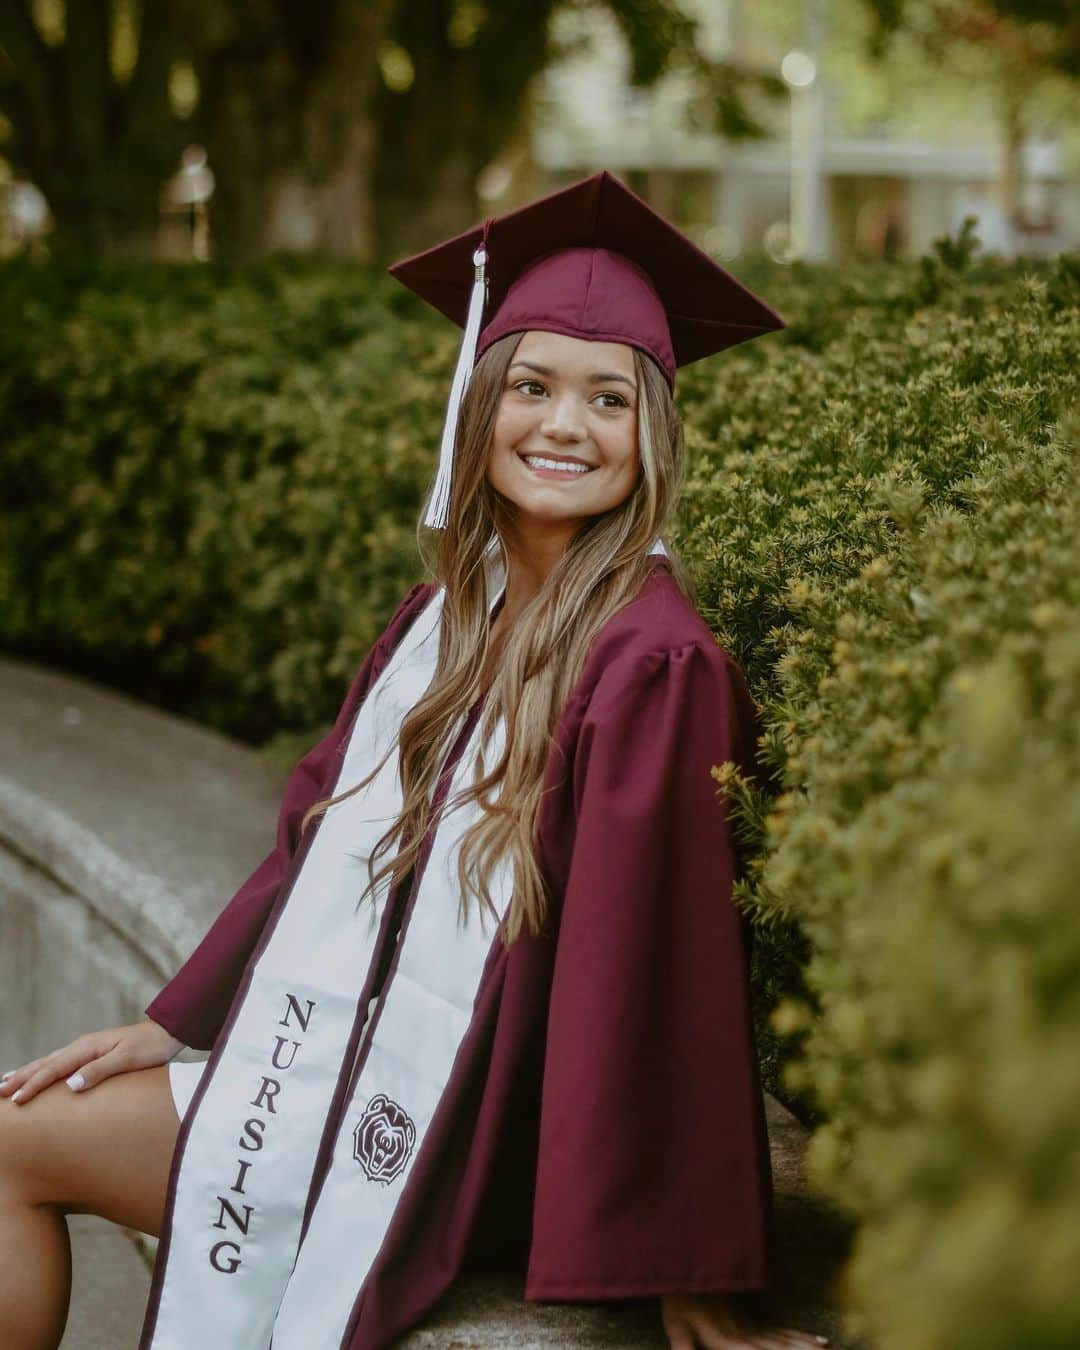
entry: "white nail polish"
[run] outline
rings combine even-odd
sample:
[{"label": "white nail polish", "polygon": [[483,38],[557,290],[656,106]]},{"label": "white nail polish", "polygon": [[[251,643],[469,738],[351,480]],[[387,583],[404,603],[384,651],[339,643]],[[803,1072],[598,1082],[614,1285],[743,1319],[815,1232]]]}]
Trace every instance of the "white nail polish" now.
[{"label": "white nail polish", "polygon": [[6,1081],[9,1078],[13,1076],[18,1070],[12,1070],[4,1073],[0,1078],[0,1082]]},{"label": "white nail polish", "polygon": [[13,1094],[10,1100],[14,1102],[19,1100],[21,1095],[22,1089],[20,1089]]},{"label": "white nail polish", "polygon": [[73,1091],[77,1091],[85,1087],[85,1080],[81,1072],[76,1072],[66,1079],[66,1083]]}]

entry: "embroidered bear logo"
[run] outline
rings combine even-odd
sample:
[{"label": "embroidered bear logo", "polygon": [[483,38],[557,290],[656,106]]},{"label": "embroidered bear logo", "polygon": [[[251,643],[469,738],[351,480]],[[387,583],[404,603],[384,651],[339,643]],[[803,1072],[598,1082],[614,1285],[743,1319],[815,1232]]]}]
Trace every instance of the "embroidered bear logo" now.
[{"label": "embroidered bear logo", "polygon": [[416,1138],[416,1127],[404,1109],[383,1094],[376,1094],[369,1102],[353,1132],[354,1156],[370,1180],[389,1184],[400,1174],[410,1155]]}]

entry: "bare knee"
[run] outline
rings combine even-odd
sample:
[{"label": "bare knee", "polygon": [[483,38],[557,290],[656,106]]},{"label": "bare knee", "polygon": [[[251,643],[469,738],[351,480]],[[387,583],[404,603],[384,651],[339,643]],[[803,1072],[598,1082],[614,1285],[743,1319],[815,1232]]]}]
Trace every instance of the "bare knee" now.
[{"label": "bare knee", "polygon": [[43,1170],[43,1152],[47,1151],[47,1134],[44,1138],[38,1126],[38,1114],[6,1099],[0,1099],[0,1201],[6,1209],[19,1204],[33,1204],[37,1202],[38,1180]]},{"label": "bare knee", "polygon": [[23,1105],[0,1099],[0,1188],[4,1203],[52,1207],[63,1213],[93,1213],[153,1234],[159,1230],[169,1170],[179,1125],[164,1066],[115,1075],[78,1094],[61,1081],[52,1084]]}]

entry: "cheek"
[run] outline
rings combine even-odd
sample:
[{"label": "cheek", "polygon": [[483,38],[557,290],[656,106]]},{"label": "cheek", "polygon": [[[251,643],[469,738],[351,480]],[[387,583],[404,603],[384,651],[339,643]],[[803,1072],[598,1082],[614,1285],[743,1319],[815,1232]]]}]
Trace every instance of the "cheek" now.
[{"label": "cheek", "polygon": [[529,408],[518,405],[504,399],[498,408],[493,433],[493,450],[512,448],[529,429],[534,418]]},{"label": "cheek", "polygon": [[525,429],[521,424],[521,419],[504,403],[497,411],[487,463],[487,475],[497,487],[501,487],[508,470],[507,457],[515,454],[515,446],[520,440]]},{"label": "cheek", "polygon": [[613,464],[617,465],[620,470],[631,476],[635,474],[639,466],[638,443],[638,435],[636,417],[628,417],[623,424],[612,428],[606,447],[606,452]]}]

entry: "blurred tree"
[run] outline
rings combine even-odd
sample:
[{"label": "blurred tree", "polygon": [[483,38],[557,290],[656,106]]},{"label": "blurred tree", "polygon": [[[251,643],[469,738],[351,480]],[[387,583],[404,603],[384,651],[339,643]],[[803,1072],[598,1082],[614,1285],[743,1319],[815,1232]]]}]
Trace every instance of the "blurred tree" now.
[{"label": "blurred tree", "polygon": [[863,0],[874,23],[869,35],[869,52],[877,61],[885,58],[898,35],[911,38],[934,63],[948,63],[959,41],[983,56],[987,76],[995,89],[1002,149],[1001,203],[1013,223],[1023,224],[1023,145],[1029,130],[1029,115],[1036,97],[1047,80],[1080,80],[1080,9],[1074,0]]},{"label": "blurred tree", "polygon": [[397,7],[383,54],[383,77],[374,104],[379,133],[372,184],[378,205],[377,250],[381,256],[406,252],[468,227],[476,217],[476,184],[479,173],[515,136],[527,111],[529,84],[551,61],[548,21],[559,0],[532,0],[528,6],[487,6],[444,0],[413,0]]},{"label": "blurred tree", "polygon": [[127,40],[125,7],[107,0],[82,0],[71,6],[3,0],[0,4],[0,109],[8,132],[1,149],[16,171],[30,177],[45,194],[54,217],[54,239],[60,246],[100,255],[146,254],[152,250],[156,221],[157,192],[164,178],[177,168],[178,155],[191,136],[169,102],[169,74],[178,53],[178,36],[165,25],[151,26],[136,45]]},{"label": "blurred tree", "polygon": [[871,54],[882,56],[891,39],[901,31],[911,32],[929,48],[940,52],[942,44],[958,39],[992,47],[1023,63],[1047,67],[1074,78],[1080,77],[1080,11],[1073,0],[931,0],[864,0],[876,24],[871,35]]},{"label": "blurred tree", "polygon": [[371,249],[370,163],[375,132],[371,107],[379,79],[378,54],[386,27],[402,0],[322,0],[317,4],[299,5],[286,0],[167,0],[168,21],[188,46],[201,93],[194,120],[217,177],[212,221],[215,252],[235,262],[280,249],[320,252],[337,256],[365,256]]},{"label": "blurred tree", "polygon": [[692,72],[697,92],[688,110],[691,121],[735,138],[763,133],[763,128],[751,115],[744,96],[751,87],[778,98],[787,94],[780,78],[723,60],[708,60],[699,47],[697,21],[672,0],[533,0],[529,6],[484,4],[477,0],[412,0],[396,7],[382,54],[382,80],[376,101],[377,144],[374,179],[377,213],[377,251],[382,255],[407,251],[468,227],[478,214],[476,185],[483,168],[522,137],[527,125],[533,81],[564,51],[553,38],[551,19],[558,10],[600,8],[610,11],[628,44],[631,84],[648,88],[674,68]]},{"label": "blurred tree", "polygon": [[[471,0],[326,0],[304,7],[286,0],[128,0],[0,0],[0,108],[14,129],[6,154],[45,191],[61,235],[91,252],[152,251],[157,192],[185,144],[194,140],[206,147],[216,183],[211,220],[215,256],[235,262],[283,249],[362,257],[396,254],[468,225],[477,214],[477,182],[482,170],[524,136],[533,81],[562,51],[550,34],[555,11],[599,6],[611,12],[628,42],[631,82],[650,86],[673,68],[692,71],[697,92],[688,115],[734,137],[761,132],[743,99],[751,85],[773,96],[785,93],[779,78],[701,54],[696,21],[673,0],[534,0],[528,7]],[[126,68],[117,75],[116,52],[126,52]]]}]

